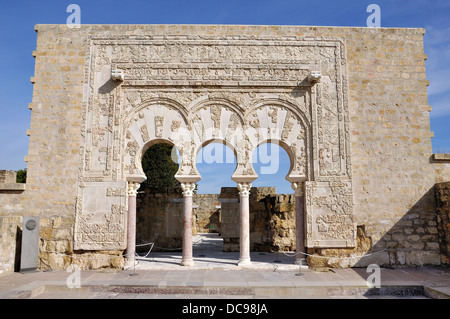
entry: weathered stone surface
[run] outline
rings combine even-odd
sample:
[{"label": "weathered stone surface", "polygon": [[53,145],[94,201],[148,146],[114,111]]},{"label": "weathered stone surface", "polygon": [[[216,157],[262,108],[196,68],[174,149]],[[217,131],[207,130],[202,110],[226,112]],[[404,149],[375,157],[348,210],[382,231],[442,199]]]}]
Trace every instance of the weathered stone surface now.
[{"label": "weathered stone surface", "polygon": [[208,233],[212,232],[221,233],[221,205],[219,201],[219,194],[194,194],[193,198],[194,204],[193,214],[195,215],[195,222],[196,220],[195,228],[197,232],[202,233]]},{"label": "weathered stone surface", "polygon": [[2,275],[19,269],[19,262],[17,252],[17,248],[20,247],[21,232],[20,227],[22,223],[22,217],[18,216],[12,216],[8,217],[4,216],[0,216],[0,275]]},{"label": "weathered stone surface", "polygon": [[427,245],[435,249],[440,248],[441,258],[442,263],[448,265],[450,264],[450,181],[449,182],[436,184],[435,188],[436,194],[437,216],[437,228],[439,236],[439,244],[435,242],[428,242]]},{"label": "weathered stone surface", "polygon": [[450,181],[450,154],[433,154],[432,162],[435,168],[436,179],[436,183],[441,183]]},{"label": "weathered stone surface", "polygon": [[[183,208],[183,196],[180,189],[168,189],[164,192],[149,188],[144,188],[138,193],[137,200],[137,208],[136,237],[137,245],[141,245],[153,242],[155,243],[154,251],[160,251],[176,249],[181,250],[183,218],[182,212]],[[136,251],[148,251],[149,246],[138,246]]]},{"label": "weathered stone surface", "polygon": [[9,184],[16,183],[16,175],[17,175],[15,171],[0,170],[0,184]]}]

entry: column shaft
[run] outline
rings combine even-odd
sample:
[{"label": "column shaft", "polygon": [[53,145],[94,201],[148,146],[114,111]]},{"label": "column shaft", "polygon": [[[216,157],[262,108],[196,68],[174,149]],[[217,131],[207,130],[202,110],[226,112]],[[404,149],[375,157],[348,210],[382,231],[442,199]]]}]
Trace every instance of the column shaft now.
[{"label": "column shaft", "polygon": [[139,183],[129,182],[128,187],[128,205],[127,228],[127,241],[126,258],[128,266],[133,266],[135,259],[136,235],[136,201],[137,191],[141,185]]},{"label": "column shaft", "polygon": [[296,253],[297,251],[296,260],[296,264],[300,263],[301,259],[307,258],[304,254],[306,251],[304,243],[304,196],[295,196],[296,227]]},{"label": "column shaft", "polygon": [[305,230],[304,221],[305,217],[304,210],[304,200],[303,183],[293,183],[292,186],[295,192],[295,213],[296,221],[295,219],[296,229],[296,259],[295,263],[298,264],[302,263],[302,260],[305,260],[306,256],[306,248],[304,243],[305,235]]},{"label": "column shaft", "polygon": [[238,183],[238,188],[240,196],[240,257],[238,265],[251,265],[250,252],[250,234],[249,211],[249,191],[251,187],[251,183]]},{"label": "column shaft", "polygon": [[182,183],[181,186],[183,190],[183,221],[182,244],[182,257],[181,266],[193,266],[194,264],[193,258],[192,235],[192,218],[193,196],[193,191],[195,188],[195,183]]}]

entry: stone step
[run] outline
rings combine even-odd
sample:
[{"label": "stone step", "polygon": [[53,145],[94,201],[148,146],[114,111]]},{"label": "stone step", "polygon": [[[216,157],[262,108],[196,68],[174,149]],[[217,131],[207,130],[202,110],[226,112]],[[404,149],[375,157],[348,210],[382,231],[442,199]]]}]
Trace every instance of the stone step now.
[{"label": "stone step", "polygon": [[129,285],[87,285],[80,288],[69,288],[63,285],[45,285],[45,288],[39,288],[34,292],[29,293],[25,292],[21,292],[21,297],[26,297],[38,298],[53,295],[62,297],[71,295],[75,296],[84,294],[91,297],[96,296],[109,296],[112,298],[119,296],[122,298],[133,295],[133,298],[138,297],[153,297],[162,296],[188,298],[193,296],[199,298],[205,297],[210,298],[239,298],[243,299],[264,298],[373,298],[382,297],[391,298],[429,297],[433,298],[437,297],[442,298],[443,294],[438,295],[437,291],[418,285],[411,285],[403,286],[399,285],[387,286],[383,286],[379,288],[369,288],[366,286],[314,286],[294,287],[272,286],[248,287],[198,287],[176,286],[168,287]]}]

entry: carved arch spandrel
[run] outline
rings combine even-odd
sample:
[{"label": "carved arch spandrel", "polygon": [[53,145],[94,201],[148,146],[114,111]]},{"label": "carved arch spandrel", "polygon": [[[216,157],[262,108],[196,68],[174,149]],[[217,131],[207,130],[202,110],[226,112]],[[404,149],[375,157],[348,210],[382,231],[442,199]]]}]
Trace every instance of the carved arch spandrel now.
[{"label": "carved arch spandrel", "polygon": [[162,141],[173,145],[179,150],[181,158],[181,164],[177,175],[188,175],[193,173],[192,168],[192,154],[191,150],[192,138],[190,128],[188,125],[187,112],[183,106],[177,102],[166,98],[155,98],[143,102],[134,108],[123,118],[124,142],[123,164],[122,166],[124,176],[128,179],[146,179],[141,163],[142,157],[145,152],[151,145]]},{"label": "carved arch spandrel", "polygon": [[232,178],[234,180],[243,176],[251,176],[256,179],[256,174],[253,169],[250,156],[251,149],[244,129],[243,110],[242,106],[232,99],[219,95],[209,94],[195,100],[190,106],[190,125],[192,129],[194,145],[197,154],[204,146],[212,142],[217,142],[222,143],[230,147],[235,154],[237,163],[236,168]]},{"label": "carved arch spandrel", "polygon": [[246,132],[253,152],[261,145],[265,143],[273,143],[278,144],[284,148],[289,156],[291,164],[290,170],[286,178],[290,182],[299,182],[307,180],[311,178],[312,169],[311,168],[312,162],[309,148],[311,136],[310,124],[306,114],[295,105],[288,102],[275,99],[265,99],[254,103],[252,108],[246,113]]}]

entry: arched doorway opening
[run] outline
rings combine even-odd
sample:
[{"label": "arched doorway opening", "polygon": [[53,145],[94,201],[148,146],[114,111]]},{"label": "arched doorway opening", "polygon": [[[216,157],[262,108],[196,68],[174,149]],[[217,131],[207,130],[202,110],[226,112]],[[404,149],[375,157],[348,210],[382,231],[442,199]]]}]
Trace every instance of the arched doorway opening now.
[{"label": "arched doorway opening", "polygon": [[285,145],[277,141],[267,141],[262,143],[253,151],[252,158],[253,166],[258,177],[252,184],[253,188],[250,195],[250,247],[252,251],[267,252],[292,251],[296,251],[296,224],[295,195],[290,183],[286,179],[292,169],[292,160],[285,148],[290,149]]},{"label": "arched doorway opening", "polygon": [[[151,247],[154,252],[161,251],[172,251],[181,250],[183,219],[182,213],[183,199],[181,185],[174,177],[179,168],[179,153],[174,145],[164,140],[159,140],[146,145],[148,148],[144,150],[141,162],[143,171],[148,179],[141,184],[137,194],[136,217],[136,252],[141,253],[148,252]],[[150,242],[154,245],[149,246]]]},{"label": "arched doorway opening", "polygon": [[[238,220],[237,198],[238,196],[235,182],[231,178],[236,169],[236,157],[232,148],[221,141],[214,140],[204,144],[197,154],[196,161],[196,168],[202,178],[197,184],[197,189],[194,195],[194,202],[193,211],[195,227],[198,236],[194,239],[194,257],[207,257],[207,251],[212,255],[221,255],[220,252],[228,251],[224,246],[224,237],[226,243],[230,235],[239,239],[239,230],[229,216],[230,212]],[[227,205],[230,201],[235,203],[236,208],[231,212]],[[226,197],[225,204],[222,204],[222,197]],[[231,234],[231,232],[236,232],[236,234]]]}]

